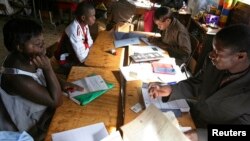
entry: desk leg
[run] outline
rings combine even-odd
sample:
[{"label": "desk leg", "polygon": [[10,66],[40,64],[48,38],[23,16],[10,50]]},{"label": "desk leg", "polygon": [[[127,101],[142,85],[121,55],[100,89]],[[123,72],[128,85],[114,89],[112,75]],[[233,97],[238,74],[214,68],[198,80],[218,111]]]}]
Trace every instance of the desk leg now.
[{"label": "desk leg", "polygon": [[[118,109],[117,124],[116,126],[120,131],[120,127],[124,125],[125,113],[125,102],[126,86],[126,81],[122,73],[120,72],[119,73],[120,89],[119,98]],[[128,47],[126,47],[124,52],[123,65],[123,66],[127,66],[129,63],[129,51]]]},{"label": "desk leg", "polygon": [[121,72],[120,71],[119,77],[120,75],[120,87],[119,98],[118,109],[117,124],[116,126],[119,131],[120,129],[120,127],[123,126],[124,122],[125,114],[125,95],[126,91],[125,93],[126,87],[126,81],[123,76]]}]

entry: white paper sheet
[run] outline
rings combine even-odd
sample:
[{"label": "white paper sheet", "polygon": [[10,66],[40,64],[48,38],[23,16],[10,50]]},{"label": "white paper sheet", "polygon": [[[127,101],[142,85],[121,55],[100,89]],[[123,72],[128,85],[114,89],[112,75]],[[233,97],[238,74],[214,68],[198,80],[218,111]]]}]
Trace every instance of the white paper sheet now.
[{"label": "white paper sheet", "polygon": [[108,133],[105,127],[104,123],[99,123],[95,124],[79,128],[74,129],[61,132],[52,134],[52,140],[55,141],[99,141],[104,138],[108,135]]},{"label": "white paper sheet", "polygon": [[[174,82],[178,82],[182,80],[185,80],[186,78],[185,74],[181,72],[180,67],[175,64],[175,60],[172,58],[165,58],[159,61],[160,62],[165,62],[169,64],[172,64],[176,72],[175,75],[169,74],[165,74],[153,73],[153,69],[151,63],[138,63],[130,64],[129,66],[121,67],[120,70],[126,80],[127,81],[140,80],[147,83],[148,82],[160,82],[165,83]],[[144,71],[141,71],[142,70]]]}]

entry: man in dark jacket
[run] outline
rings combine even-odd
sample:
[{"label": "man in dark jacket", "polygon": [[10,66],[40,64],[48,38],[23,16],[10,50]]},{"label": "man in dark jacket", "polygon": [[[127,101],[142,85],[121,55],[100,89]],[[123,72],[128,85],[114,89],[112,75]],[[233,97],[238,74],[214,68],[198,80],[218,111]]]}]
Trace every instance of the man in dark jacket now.
[{"label": "man in dark jacket", "polygon": [[[214,38],[213,43],[213,49],[206,61],[201,72],[196,76],[180,82],[178,84],[171,86],[162,86],[156,83],[151,83],[149,87],[149,92],[150,96],[155,97],[161,96],[164,97],[169,96],[169,100],[178,99],[185,99],[189,102],[191,115],[199,132],[204,130],[198,128],[205,128],[211,124],[250,124],[250,58],[250,27],[246,25],[234,25],[232,26],[226,27],[219,31]],[[207,137],[198,133],[198,137]]]}]

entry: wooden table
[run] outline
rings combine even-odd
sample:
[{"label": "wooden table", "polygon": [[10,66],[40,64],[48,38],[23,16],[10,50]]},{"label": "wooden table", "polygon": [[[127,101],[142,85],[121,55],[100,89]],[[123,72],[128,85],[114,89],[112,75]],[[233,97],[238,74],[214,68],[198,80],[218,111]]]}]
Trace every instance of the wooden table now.
[{"label": "wooden table", "polygon": [[114,88],[113,88],[104,94],[85,106],[81,106],[75,103],[67,97],[65,95],[63,99],[64,100],[63,105],[56,109],[55,115],[54,115],[49,128],[45,141],[51,141],[51,134],[55,133],[88,125],[93,124],[100,122],[104,122],[106,127],[109,132],[115,131],[117,128],[118,109],[119,91],[119,87],[118,78],[116,73],[110,70],[105,70],[101,68],[83,67],[73,67],[68,77],[68,81],[74,81],[87,76],[91,74],[99,74],[107,81],[114,84]]},{"label": "wooden table", "polygon": [[118,69],[119,67],[123,65],[124,55],[124,48],[116,48],[116,55],[111,54],[111,49],[115,49],[114,42],[113,32],[105,31],[101,31],[100,33],[99,31],[97,38],[94,43],[85,62],[85,65],[88,66],[94,67],[113,68]]},{"label": "wooden table", "polygon": [[[143,105],[142,97],[140,93],[141,81],[134,81],[126,82],[122,78],[120,73],[118,69],[120,65],[127,65],[123,63],[128,57],[128,56],[124,58],[125,55],[124,48],[117,49],[118,56],[111,55],[108,51],[114,47],[112,33],[105,31],[102,32],[100,32],[86,62],[85,62],[87,66],[94,66],[92,67],[72,67],[69,75],[67,81],[74,81],[82,78],[92,74],[100,74],[105,80],[114,84],[114,88],[113,88],[104,94],[85,106],[81,106],[75,103],[67,97],[65,95],[63,105],[58,108],[55,113],[51,122],[45,141],[51,141],[51,134],[63,131],[81,127],[93,124],[103,121],[108,131],[111,132],[118,129],[123,123],[127,123],[137,117],[140,113],[136,114],[130,110],[130,107],[139,102]],[[180,124],[184,126],[188,126],[195,127],[189,114],[185,114],[180,118]]]},{"label": "wooden table", "polygon": [[[142,82],[140,81],[130,81],[126,83],[125,107],[125,113],[124,124],[125,124],[131,121],[137,117],[138,116],[139,116],[142,111],[138,113],[133,112],[130,108],[137,103],[139,103],[142,105],[144,105],[142,96],[141,91]],[[181,116],[177,118],[181,126],[188,126],[192,128],[193,129],[195,129],[195,126],[190,114],[191,113],[182,113],[182,115]],[[145,110],[145,107],[144,108]]]}]

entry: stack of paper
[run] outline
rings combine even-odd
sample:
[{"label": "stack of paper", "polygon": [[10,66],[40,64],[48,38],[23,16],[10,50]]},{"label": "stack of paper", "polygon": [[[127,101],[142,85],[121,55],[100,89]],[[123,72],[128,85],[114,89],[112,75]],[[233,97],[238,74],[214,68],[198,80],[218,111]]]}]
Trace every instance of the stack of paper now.
[{"label": "stack of paper", "polygon": [[172,122],[169,118],[168,118],[160,111],[154,106],[150,105],[144,112],[135,119],[129,123],[121,127],[121,128],[123,132],[123,140],[126,141],[189,141],[189,140]]}]

